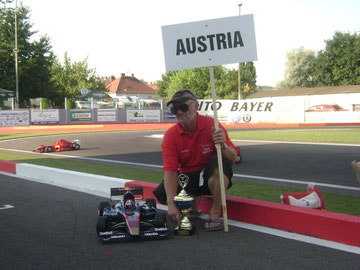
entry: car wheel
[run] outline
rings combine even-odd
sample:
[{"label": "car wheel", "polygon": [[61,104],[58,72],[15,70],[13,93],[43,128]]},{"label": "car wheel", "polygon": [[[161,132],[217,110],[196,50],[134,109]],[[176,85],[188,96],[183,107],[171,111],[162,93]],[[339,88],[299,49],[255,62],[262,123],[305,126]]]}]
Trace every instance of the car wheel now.
[{"label": "car wheel", "polygon": [[101,201],[98,206],[98,214],[99,216],[103,216],[104,210],[105,208],[110,207],[110,206],[109,202],[105,201]]},{"label": "car wheel", "polygon": [[162,212],[158,212],[155,218],[155,227],[160,228],[167,227],[167,225],[166,214]]},{"label": "car wheel", "polygon": [[238,164],[242,162],[242,157],[240,153],[240,147],[237,146],[237,147],[239,151],[239,153],[236,158],[236,164]]},{"label": "car wheel", "polygon": [[47,146],[46,151],[49,152],[53,152],[53,147],[51,146]]},{"label": "car wheel", "polygon": [[238,164],[242,162],[242,156],[239,154],[236,158],[236,164]]},{"label": "car wheel", "polygon": [[101,216],[99,218],[98,216],[97,227],[96,226],[97,233],[102,232],[106,232],[107,230],[107,217]]},{"label": "car wheel", "polygon": [[79,150],[80,149],[80,145],[76,143],[73,145],[73,149],[75,150]]},{"label": "car wheel", "polygon": [[149,198],[145,200],[147,201],[145,202],[148,207],[152,207],[156,209],[157,208],[156,204],[156,200],[153,198]]}]

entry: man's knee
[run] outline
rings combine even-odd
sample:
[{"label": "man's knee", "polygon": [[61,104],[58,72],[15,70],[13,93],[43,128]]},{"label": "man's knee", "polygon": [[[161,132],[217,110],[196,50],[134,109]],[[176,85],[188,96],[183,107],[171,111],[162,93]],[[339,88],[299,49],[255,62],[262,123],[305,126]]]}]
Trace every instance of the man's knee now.
[{"label": "man's knee", "polygon": [[[210,177],[208,181],[209,183],[209,188],[211,188],[213,186],[220,186],[214,184],[220,183],[220,178],[219,171],[218,167],[216,167],[213,172],[213,173]],[[224,180],[225,188],[226,190],[229,184],[229,180],[228,177],[224,174]]]},{"label": "man's knee", "polygon": [[209,178],[214,177],[218,179],[219,179],[219,171],[218,167],[215,167],[212,175],[212,176]]}]

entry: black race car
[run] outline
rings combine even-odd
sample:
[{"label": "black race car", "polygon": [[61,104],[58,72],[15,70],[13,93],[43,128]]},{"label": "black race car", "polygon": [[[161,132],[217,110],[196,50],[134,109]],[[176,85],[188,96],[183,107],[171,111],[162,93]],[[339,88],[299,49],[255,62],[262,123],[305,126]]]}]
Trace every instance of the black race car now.
[{"label": "black race car", "polygon": [[[143,199],[143,187],[133,187],[131,188],[111,188],[111,192],[110,201],[103,201],[98,204],[98,212],[97,233],[101,241],[105,242],[117,239],[142,238],[161,238],[168,237],[169,233],[167,225],[166,214],[162,212],[158,212],[156,208],[156,202],[154,198],[146,199],[145,203],[138,201]],[[113,196],[122,196],[123,198],[117,201],[113,201]]]}]

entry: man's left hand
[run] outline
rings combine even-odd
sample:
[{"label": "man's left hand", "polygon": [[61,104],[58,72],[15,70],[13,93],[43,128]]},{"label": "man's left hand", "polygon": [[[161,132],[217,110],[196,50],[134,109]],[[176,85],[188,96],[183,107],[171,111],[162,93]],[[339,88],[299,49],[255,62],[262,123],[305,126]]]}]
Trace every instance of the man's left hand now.
[{"label": "man's left hand", "polygon": [[222,144],[226,143],[226,138],[224,133],[222,129],[220,128],[216,130],[215,131],[215,127],[213,127],[213,135],[212,135],[214,143],[217,144],[224,145]]}]

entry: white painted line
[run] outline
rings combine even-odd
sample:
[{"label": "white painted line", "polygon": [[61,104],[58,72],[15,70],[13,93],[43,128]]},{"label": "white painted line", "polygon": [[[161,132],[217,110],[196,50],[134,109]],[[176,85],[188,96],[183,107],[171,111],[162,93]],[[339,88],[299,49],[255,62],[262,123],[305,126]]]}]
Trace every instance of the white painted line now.
[{"label": "white painted line", "polygon": [[[89,158],[85,157],[71,156],[67,155],[55,154],[62,157],[69,157],[73,158],[86,160],[99,161],[113,163],[129,165],[134,165],[147,167],[156,168],[162,168],[162,166],[160,165],[155,165],[142,163],[138,163],[123,161],[112,160],[96,158]],[[47,153],[43,153],[42,155],[46,154]],[[48,155],[52,155],[54,154],[50,154]]]},{"label": "white painted line", "polygon": [[288,239],[307,243],[334,249],[343,251],[351,253],[360,254],[360,247],[357,247],[339,243],[308,236],[289,232],[279,230],[271,228],[255,225],[250,224],[232,220],[229,220],[229,225],[230,225],[250,230],[263,233],[272,235]]},{"label": "white painted line", "polygon": [[0,210],[2,210],[14,208],[14,206],[10,205],[5,205],[2,207],[0,207]]},{"label": "white painted line", "polygon": [[[233,176],[241,178],[257,179],[262,180],[279,182],[290,183],[300,184],[307,185],[309,182],[297,180],[285,179],[258,176],[241,174],[234,174]],[[317,186],[321,186],[326,187],[341,189],[352,190],[360,191],[360,188],[354,187],[337,185],[322,183],[314,182]]]},{"label": "white painted line", "polygon": [[[352,246],[331,241],[321,239],[313,237],[280,230],[262,226],[241,222],[233,220],[229,220],[229,225],[241,228],[258,232],[275,236],[292,240],[311,244],[329,248],[343,251],[351,253],[360,254],[360,247]],[[158,209],[166,211],[168,210],[167,206],[158,204],[157,207]],[[203,213],[199,218],[206,220],[210,217]]]},{"label": "white painted line", "polygon": [[10,151],[15,152],[36,154],[43,156],[46,155],[50,156],[54,156],[66,158],[71,158],[84,160],[99,161],[111,163],[123,164],[128,165],[135,165],[148,167],[157,168],[162,168],[162,166],[160,165],[154,165],[141,163],[137,163],[124,161],[111,160],[105,159],[95,158],[81,157],[79,156],[65,155],[54,153],[40,153],[29,151],[14,149],[12,149],[0,148],[0,152],[1,150],[6,151]]},{"label": "white painted line", "polygon": [[[294,144],[311,145],[315,145],[334,146],[343,146],[356,147],[360,147],[360,144],[356,144],[336,143],[327,143],[307,142],[302,142],[282,141],[275,141],[261,140],[257,140],[231,139],[232,141],[241,142],[251,142],[260,143],[279,144],[279,143],[286,144]],[[144,137],[157,138],[163,138],[164,134],[152,134],[154,135],[148,135]]]},{"label": "white painted line", "polygon": [[251,140],[235,139],[231,139],[232,141],[241,142],[251,142],[260,143],[279,144],[292,144],[311,145],[315,145],[334,146],[341,146],[356,147],[360,147],[360,144],[354,144],[336,143],[324,143],[306,142],[300,142],[282,141],[274,141],[256,140]]},{"label": "white painted line", "polygon": [[144,137],[154,138],[158,138],[162,139],[164,135],[165,134],[155,134],[151,135],[147,135]]}]

